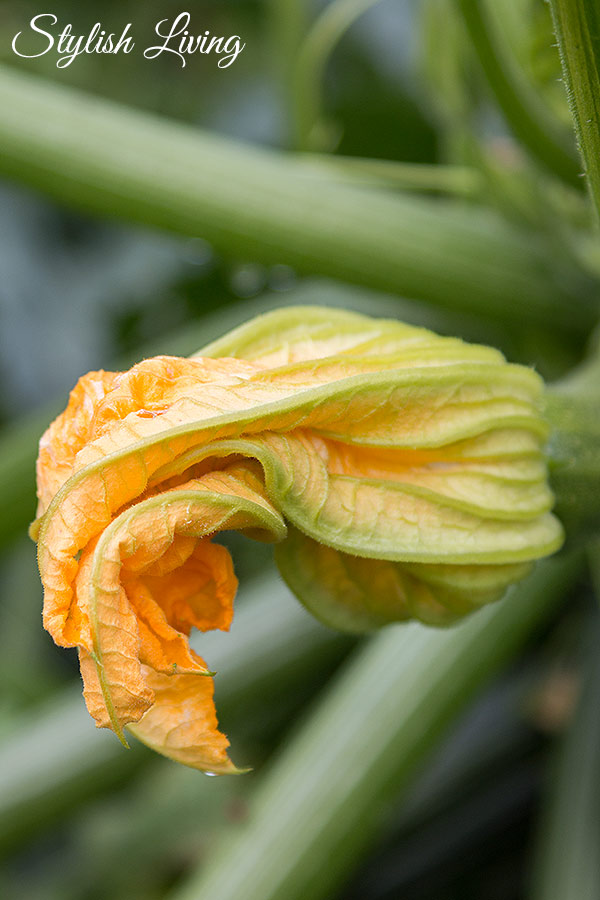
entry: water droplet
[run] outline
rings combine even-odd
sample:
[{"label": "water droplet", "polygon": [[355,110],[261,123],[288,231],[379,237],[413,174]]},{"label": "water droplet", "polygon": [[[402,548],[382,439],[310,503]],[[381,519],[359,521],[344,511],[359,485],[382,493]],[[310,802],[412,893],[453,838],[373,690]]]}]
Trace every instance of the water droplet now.
[{"label": "water droplet", "polygon": [[256,295],[264,289],[266,281],[266,270],[263,266],[248,263],[238,266],[234,271],[230,280],[232,290],[239,296],[245,298],[249,298]]},{"label": "water droplet", "polygon": [[207,242],[200,238],[192,238],[186,242],[183,248],[183,255],[185,260],[190,264],[201,267],[206,266],[213,261],[213,252],[211,246]]},{"label": "water droplet", "polygon": [[204,774],[209,777],[215,777],[217,776],[217,772],[205,771]]}]

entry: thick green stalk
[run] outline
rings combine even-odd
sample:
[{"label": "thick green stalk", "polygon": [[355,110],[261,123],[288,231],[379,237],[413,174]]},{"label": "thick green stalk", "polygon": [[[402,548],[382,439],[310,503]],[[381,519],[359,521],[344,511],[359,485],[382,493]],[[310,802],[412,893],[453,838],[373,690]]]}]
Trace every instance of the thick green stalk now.
[{"label": "thick green stalk", "polygon": [[557,769],[550,781],[551,794],[537,849],[532,900],[596,900],[600,895],[600,868],[598,855],[600,844],[600,717],[598,713],[600,702],[600,657],[598,650],[600,627],[597,621],[589,636],[582,691],[576,712],[562,746]]},{"label": "thick green stalk", "polygon": [[307,171],[295,161],[279,153],[246,146],[37,79],[2,68],[0,86],[0,171],[47,192],[61,201],[92,213],[110,215],[205,238],[222,252],[264,263],[286,263],[300,271],[330,276],[464,311],[478,312],[507,321],[517,318],[580,333],[589,327],[596,303],[590,281],[557,254],[550,255],[534,235],[509,226],[488,210],[347,185]]},{"label": "thick green stalk", "polygon": [[487,17],[482,0],[456,0],[471,39],[471,45],[485,74],[490,88],[511,130],[531,155],[549,171],[572,184],[579,184],[580,168],[575,149],[570,147],[549,113],[544,107],[536,93],[507,55],[493,31]]},{"label": "thick green stalk", "polygon": [[584,169],[599,221],[600,217],[600,6],[596,0],[549,0],[558,43],[567,94],[574,122],[576,134],[584,165]]},{"label": "thick green stalk", "polygon": [[[0,852],[59,817],[86,798],[121,779],[138,764],[140,756],[149,752],[132,740],[133,751],[126,752],[111,733],[97,730],[86,711],[80,689],[70,688],[37,711],[27,714],[22,725],[0,743]],[[328,661],[340,658],[353,643],[347,637],[325,629],[305,613],[273,573],[241,590],[235,622],[229,635],[207,634],[198,639],[197,646],[218,673],[215,679],[215,695],[219,713],[228,718],[240,709],[242,718],[247,712],[249,703],[277,678],[277,685],[295,685],[306,678],[306,672],[326,668]]]},{"label": "thick green stalk", "polygon": [[588,539],[594,533],[600,533],[600,345],[586,362],[564,379],[550,386],[546,391],[545,408],[546,417],[553,427],[548,447],[551,481],[556,497],[556,511],[565,526],[570,539]]},{"label": "thick green stalk", "polygon": [[546,564],[504,601],[481,611],[461,625],[443,632],[416,624],[389,627],[366,645],[344,670],[306,723],[260,783],[248,822],[234,834],[233,828],[207,865],[171,896],[171,900],[296,900],[319,900],[329,897],[364,852],[376,830],[384,802],[408,780],[442,734],[446,725],[499,666],[517,650],[535,626],[548,616],[578,571],[578,563],[571,560]]},{"label": "thick green stalk", "polygon": [[279,118],[283,125],[282,140],[289,145],[293,144],[297,126],[294,120],[295,114],[294,92],[295,66],[298,50],[301,45],[308,26],[310,11],[305,0],[266,0],[270,53],[271,60],[280,102]]}]

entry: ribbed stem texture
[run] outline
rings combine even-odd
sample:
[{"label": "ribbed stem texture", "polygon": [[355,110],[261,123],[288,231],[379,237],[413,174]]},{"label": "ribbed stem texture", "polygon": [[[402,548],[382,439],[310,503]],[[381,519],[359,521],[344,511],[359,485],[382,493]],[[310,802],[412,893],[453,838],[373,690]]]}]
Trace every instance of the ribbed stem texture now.
[{"label": "ribbed stem texture", "polygon": [[303,272],[325,275],[461,310],[483,313],[511,322],[515,317],[573,331],[586,331],[593,318],[592,284],[565,260],[548,254],[535,236],[509,226],[487,210],[346,185],[312,172],[283,154],[234,143],[198,130],[95,98],[80,92],[1,69],[0,174],[10,175],[80,209],[204,237],[221,252],[267,264],[286,263]]}]

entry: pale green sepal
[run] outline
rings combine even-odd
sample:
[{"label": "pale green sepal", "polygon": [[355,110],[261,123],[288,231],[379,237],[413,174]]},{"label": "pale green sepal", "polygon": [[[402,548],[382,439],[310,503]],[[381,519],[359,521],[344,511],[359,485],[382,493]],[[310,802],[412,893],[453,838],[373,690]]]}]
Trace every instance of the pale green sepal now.
[{"label": "pale green sepal", "polygon": [[415,618],[428,625],[447,626],[484,605],[500,598],[509,585],[523,578],[530,571],[531,565],[463,566],[406,564],[353,556],[323,545],[290,526],[287,538],[275,547],[275,558],[282,577],[310,613],[329,627],[352,633],[366,632],[394,622]]}]

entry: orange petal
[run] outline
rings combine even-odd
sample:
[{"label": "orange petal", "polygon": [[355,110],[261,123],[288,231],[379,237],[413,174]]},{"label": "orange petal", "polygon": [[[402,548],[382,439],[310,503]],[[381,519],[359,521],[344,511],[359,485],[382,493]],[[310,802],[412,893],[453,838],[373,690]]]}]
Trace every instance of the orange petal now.
[{"label": "orange petal", "polygon": [[[155,597],[141,578],[123,573],[121,580],[129,603],[136,617],[139,640],[138,656],[141,663],[165,674],[193,672],[198,670],[198,663],[189,647],[187,635],[172,626]],[[233,595],[229,598],[232,605]]]},{"label": "orange petal", "polygon": [[58,490],[71,474],[76,454],[90,439],[92,423],[97,405],[111,388],[118,373],[99,371],[92,371],[80,378],[70,395],[67,407],[48,428],[40,440],[37,468],[37,483],[39,502],[38,515],[42,515]]},{"label": "orange petal", "polygon": [[[81,555],[75,581],[76,595],[58,632],[64,641],[68,637],[88,651],[82,655],[86,699],[91,713],[99,725],[111,727],[122,737],[122,726],[138,719],[154,700],[143,673],[151,669],[166,675],[207,671],[188,647],[186,635],[191,626],[228,628],[237,584],[228,551],[201,538],[222,528],[258,527],[282,537],[285,532],[283,522],[264,497],[255,490],[262,485],[250,469],[233,465],[229,470],[214,473],[144,501],[124,511]],[[178,553],[170,554],[166,574],[152,574],[161,571],[161,559],[178,540]],[[73,625],[80,614],[88,624],[87,632]],[[169,570],[178,557],[184,561],[178,569]],[[197,544],[194,552],[188,555],[190,537]],[[94,677],[90,661],[97,670]]]},{"label": "orange petal", "polygon": [[[99,667],[93,655],[81,647],[78,654],[83,682],[83,693],[87,708],[98,727],[110,727],[118,736],[122,742],[126,745],[117,711],[127,709],[127,722],[136,722],[150,708],[154,700],[154,693],[143,676],[138,660],[115,648],[109,651],[105,656],[105,666]],[[107,705],[107,675],[111,678],[110,693],[111,699]]]},{"label": "orange petal", "polygon": [[225,752],[230,742],[218,730],[213,698],[213,681],[211,677],[192,675],[180,675],[166,676],[144,668],[145,679],[154,693],[154,702],[152,706],[135,726],[129,726],[129,730],[142,741],[156,751],[186,765],[216,774],[232,774],[238,771]]},{"label": "orange petal", "polygon": [[143,418],[150,418],[162,414],[178,400],[196,393],[202,384],[235,384],[242,378],[247,378],[256,372],[258,367],[250,363],[234,359],[214,359],[192,360],[178,357],[158,356],[141,362],[125,373],[119,375],[114,382],[111,390],[96,405],[93,422],[93,438],[107,432],[112,424],[122,420],[131,413],[136,413]]},{"label": "orange petal", "polygon": [[165,574],[154,575],[157,564],[149,568],[143,577],[143,582],[164,611],[169,623],[180,632],[188,635],[192,626],[204,632],[211,629],[229,630],[233,615],[233,601],[237,588],[237,583],[230,554],[225,547],[205,539],[199,542],[198,546],[182,568]]}]

